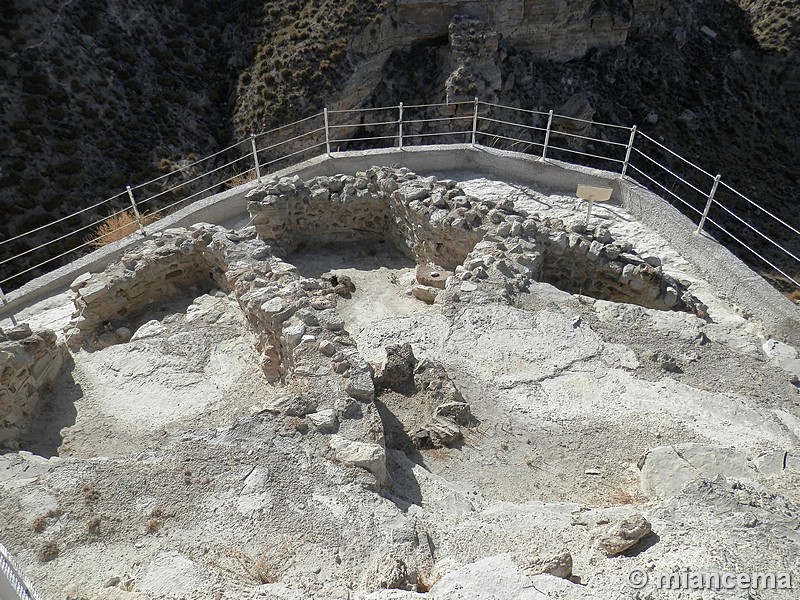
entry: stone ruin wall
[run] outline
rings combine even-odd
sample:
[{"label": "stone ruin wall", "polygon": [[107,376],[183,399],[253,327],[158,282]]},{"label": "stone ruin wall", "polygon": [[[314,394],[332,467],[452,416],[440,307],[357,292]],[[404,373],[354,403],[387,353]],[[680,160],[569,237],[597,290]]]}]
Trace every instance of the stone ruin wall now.
[{"label": "stone ruin wall", "polygon": [[579,225],[566,226],[562,221],[545,219],[515,209],[512,201],[497,202],[469,196],[454,181],[418,176],[404,168],[375,167],[351,176],[316,177],[306,182],[297,177],[268,180],[248,194],[248,207],[257,235],[285,257],[301,244],[329,241],[355,241],[367,238],[390,240],[400,250],[420,264],[429,263],[443,271],[455,270],[461,279],[470,279],[467,258],[479,242],[492,245],[504,270],[497,276],[516,282],[517,290],[524,289],[524,281],[544,281],[568,291],[606,299],[636,303],[650,308],[704,313],[704,309],[681,284],[661,272],[659,258],[639,256],[629,243],[614,239],[609,230],[601,227],[589,232]]},{"label": "stone ruin wall", "polygon": [[[278,253],[286,257],[303,244],[322,244],[332,242],[353,242],[368,239],[390,239],[401,252],[420,263],[436,263],[452,269],[463,261],[467,253],[487,232],[466,194],[451,181],[437,182],[435,178],[421,178],[405,169],[393,170],[373,168],[355,175],[320,176],[304,183],[298,176],[269,181],[250,192],[248,208],[258,237],[270,243]],[[424,209],[428,204],[434,207],[433,213]]]},{"label": "stone ruin wall", "polygon": [[[217,287],[234,296],[245,315],[266,381],[284,384],[286,393],[269,402],[267,411],[302,420],[322,433],[331,434],[329,448],[337,460],[370,470],[380,483],[386,479],[384,430],[375,406],[376,384],[372,369],[359,354],[336,309],[338,298],[355,290],[347,277],[304,278],[283,258],[301,244],[374,238],[389,240],[419,262],[414,295],[427,301],[451,305],[461,303],[510,302],[533,281],[546,280],[565,288],[580,287],[583,293],[632,301],[655,308],[691,311],[703,316],[704,307],[679,283],[663,274],[653,258],[642,258],[603,228],[588,232],[515,209],[511,200],[497,202],[469,196],[453,181],[419,176],[406,170],[383,167],[348,175],[315,178],[305,182],[296,177],[268,180],[251,192],[248,207],[254,225],[235,231],[204,223],[165,231],[136,246],[100,273],[82,275],[72,285],[76,310],[67,331],[70,347],[94,351],[118,343],[127,343],[142,317],[162,300]],[[53,356],[40,364],[29,360],[36,385],[55,374],[61,365],[55,339],[41,334],[36,358],[46,351]],[[463,419],[452,419],[436,412],[425,434],[432,444],[457,438]],[[15,400],[14,411],[27,410],[25,401]],[[24,392],[36,400],[32,387]]]},{"label": "stone ruin wall", "polygon": [[10,329],[0,330],[0,445],[14,449],[18,447],[18,439],[26,433],[35,417],[43,390],[56,378],[68,356],[68,352],[63,343],[58,342],[56,334],[49,330],[33,332],[28,326],[23,324]]},{"label": "stone ruin wall", "polygon": [[[146,311],[149,306],[181,291],[173,282],[179,278],[185,286],[208,281],[211,276],[215,284],[235,297],[247,320],[265,377],[271,383],[284,383],[284,393],[269,400],[264,410],[306,423],[321,433],[331,434],[329,445],[333,458],[369,470],[381,484],[386,478],[383,428],[374,404],[375,388],[370,367],[357,351],[335,308],[337,295],[350,293],[351,287],[326,279],[302,278],[295,268],[273,255],[270,247],[253,235],[242,235],[215,225],[198,224],[187,229],[168,230],[134,248],[103,272],[78,279],[74,284],[76,310],[70,327],[71,345],[93,351],[115,343],[128,343],[131,330],[137,326],[137,314],[124,303],[139,283],[151,291],[135,305]],[[187,267],[196,266],[193,283]],[[183,275],[167,278],[180,269]]]}]

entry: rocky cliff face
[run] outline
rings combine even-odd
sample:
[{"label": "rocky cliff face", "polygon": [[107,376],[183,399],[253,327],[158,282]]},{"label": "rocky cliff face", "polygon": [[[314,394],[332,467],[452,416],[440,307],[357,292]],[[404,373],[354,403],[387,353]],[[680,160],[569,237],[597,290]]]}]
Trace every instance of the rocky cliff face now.
[{"label": "rocky cliff face", "polygon": [[[580,0],[576,2],[566,2],[558,0],[516,0],[492,3],[475,0],[396,0],[396,10],[386,16],[395,33],[383,36],[383,43],[390,39],[393,46],[444,39],[448,34],[448,26],[455,16],[465,16],[493,24],[499,35],[512,44],[527,48],[541,58],[562,61],[581,57],[591,48],[616,46],[624,44],[634,20],[634,5],[628,0]],[[646,22],[656,9],[656,2],[643,2],[636,14],[639,22]]]}]

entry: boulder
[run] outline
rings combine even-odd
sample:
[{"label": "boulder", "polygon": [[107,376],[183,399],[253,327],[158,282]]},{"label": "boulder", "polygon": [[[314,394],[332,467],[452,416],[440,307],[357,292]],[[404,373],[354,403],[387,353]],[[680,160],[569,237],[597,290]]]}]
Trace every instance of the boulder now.
[{"label": "boulder", "polygon": [[337,424],[336,409],[328,409],[317,412],[308,414],[308,419],[316,429],[322,433],[326,433],[334,431]]},{"label": "boulder", "polygon": [[265,403],[264,410],[271,413],[282,414],[289,416],[301,417],[313,412],[317,409],[314,401],[300,394],[286,394],[270,400]]},{"label": "boulder", "polygon": [[345,364],[349,365],[349,378],[345,385],[345,391],[355,399],[367,402],[374,400],[375,396],[375,387],[369,365],[366,362],[357,352],[351,352],[347,357]]},{"label": "boulder", "polygon": [[447,278],[454,274],[451,272],[440,268],[434,265],[417,265],[416,270],[416,279],[419,284],[439,289],[444,289]]},{"label": "boulder", "polygon": [[471,419],[470,405],[465,402],[448,402],[438,405],[434,411],[434,416],[436,416],[448,419],[459,425],[465,426],[468,425]]},{"label": "boulder", "polygon": [[435,300],[439,292],[438,288],[426,285],[421,285],[420,284],[412,286],[412,293],[414,297],[431,305]]},{"label": "boulder", "polygon": [[667,498],[679,495],[688,482],[699,477],[713,479],[719,475],[741,479],[751,479],[756,476],[756,472],[741,453],[731,448],[704,444],[688,443],[657,447],[648,451],[639,461],[641,489],[645,494],[659,498]]},{"label": "boulder", "polygon": [[335,459],[344,464],[363,468],[371,472],[381,482],[386,480],[386,454],[384,449],[381,445],[377,444],[353,441],[336,434],[331,437],[329,444],[334,453]]}]

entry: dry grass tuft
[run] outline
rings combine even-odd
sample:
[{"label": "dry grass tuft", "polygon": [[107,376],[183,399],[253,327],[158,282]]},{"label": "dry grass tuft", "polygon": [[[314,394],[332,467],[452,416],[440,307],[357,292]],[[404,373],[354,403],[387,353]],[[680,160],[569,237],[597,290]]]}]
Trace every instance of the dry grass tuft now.
[{"label": "dry grass tuft", "polygon": [[[122,239],[136,232],[139,228],[139,224],[132,209],[110,216],[93,230],[94,237],[91,241],[91,245],[95,248],[99,248]],[[159,219],[159,216],[143,214],[141,218],[143,224],[147,225]]]},{"label": "dry grass tuft", "polygon": [[254,579],[261,584],[267,584],[274,583],[277,581],[273,566],[265,556],[259,556],[255,562],[251,569],[251,573]]},{"label": "dry grass tuft", "polygon": [[630,505],[636,503],[636,497],[628,491],[621,488],[617,488],[611,493],[610,500],[613,505]]},{"label": "dry grass tuft", "polygon": [[297,545],[305,540],[305,536],[301,536],[299,540],[291,541],[285,538],[279,541],[274,546],[263,548],[255,557],[243,551],[237,551],[231,554],[248,576],[260,584],[274,583],[278,581],[281,572],[286,569],[287,565],[295,554]]},{"label": "dry grass tuft", "polygon": [[40,533],[44,531],[49,523],[48,516],[43,515],[36,518],[30,525],[30,529],[35,533]]},{"label": "dry grass tuft", "polygon": [[100,517],[95,515],[89,518],[85,523],[86,527],[89,532],[94,533],[98,532],[102,521]]},{"label": "dry grass tuft", "polygon": [[251,169],[251,170],[244,173],[238,175],[229,180],[226,184],[228,188],[234,188],[256,180],[256,176],[255,169]]},{"label": "dry grass tuft", "polygon": [[82,490],[85,502],[88,503],[97,501],[101,498],[101,494],[94,485],[86,485]]},{"label": "dry grass tuft", "polygon": [[51,539],[44,542],[37,552],[37,557],[40,562],[45,563],[53,560],[59,556],[60,550],[58,543],[54,540]]},{"label": "dry grass tuft", "polygon": [[145,528],[146,533],[150,534],[154,534],[158,532],[164,523],[163,519],[151,518],[146,521]]}]

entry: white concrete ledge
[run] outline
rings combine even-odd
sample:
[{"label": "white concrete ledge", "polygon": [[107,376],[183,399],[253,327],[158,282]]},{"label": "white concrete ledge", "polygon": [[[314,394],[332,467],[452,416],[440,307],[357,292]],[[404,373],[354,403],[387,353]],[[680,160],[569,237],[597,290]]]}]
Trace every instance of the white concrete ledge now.
[{"label": "white concrete ledge", "polygon": [[[800,347],[800,309],[717,242],[706,235],[695,234],[695,225],[675,208],[655,194],[630,179],[622,181],[617,174],[553,160],[542,161],[531,155],[466,144],[448,144],[332,153],[331,157],[322,155],[277,172],[269,176],[299,175],[303,180],[322,175],[346,174],[376,166],[399,166],[421,174],[445,171],[473,171],[501,179],[540,185],[557,192],[574,194],[578,184],[612,187],[612,197],[635,217],[664,236],[725,298],[763,322],[767,334]],[[7,304],[0,307],[0,318],[7,318],[49,295],[64,290],[80,273],[101,271],[129,248],[142,240],[142,235],[134,234],[36,279],[7,295]],[[228,225],[247,219],[246,194],[258,184],[252,182],[194,203],[147,227],[150,234],[172,227],[186,227],[199,221]]]}]

